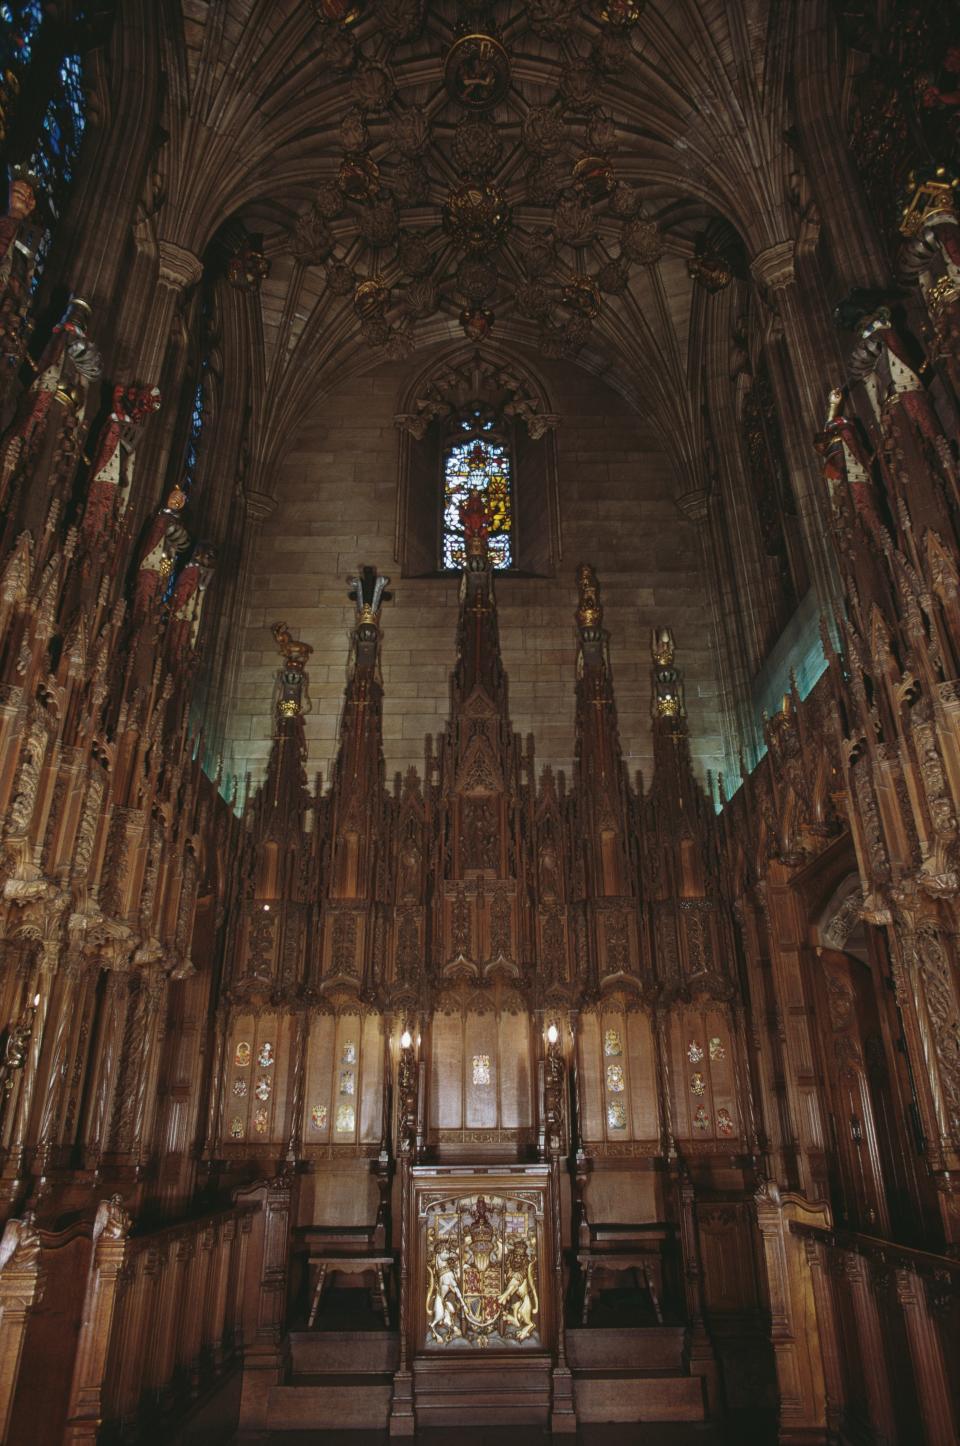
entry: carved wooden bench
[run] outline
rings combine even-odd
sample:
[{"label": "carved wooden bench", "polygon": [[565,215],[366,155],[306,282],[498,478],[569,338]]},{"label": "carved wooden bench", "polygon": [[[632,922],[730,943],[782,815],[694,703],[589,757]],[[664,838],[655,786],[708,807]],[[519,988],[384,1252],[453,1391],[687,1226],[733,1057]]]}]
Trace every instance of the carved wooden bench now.
[{"label": "carved wooden bench", "polygon": [[307,1247],[307,1264],[310,1280],[310,1305],[308,1329],[315,1326],[323,1291],[330,1274],[354,1276],[373,1275],[376,1282],[371,1292],[383,1316],[385,1326],[389,1329],[388,1281],[394,1262],[392,1254],[386,1253],[376,1240],[376,1227],[318,1227],[307,1228],[297,1232]]},{"label": "carved wooden bench", "polygon": [[589,1243],[584,1242],[582,1233],[576,1256],[584,1281],[581,1324],[587,1326],[595,1275],[599,1273],[633,1273],[635,1281],[648,1292],[658,1325],[662,1324],[663,1262],[664,1249],[673,1238],[673,1227],[661,1221],[635,1225],[610,1223],[588,1224]]}]

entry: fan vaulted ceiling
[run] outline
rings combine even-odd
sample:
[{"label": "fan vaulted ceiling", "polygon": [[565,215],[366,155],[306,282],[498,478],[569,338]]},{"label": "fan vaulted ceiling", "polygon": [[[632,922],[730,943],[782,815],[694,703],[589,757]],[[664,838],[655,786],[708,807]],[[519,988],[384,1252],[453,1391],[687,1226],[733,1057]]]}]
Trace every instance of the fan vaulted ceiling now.
[{"label": "fan vaulted ceiling", "polygon": [[[613,6],[552,0],[474,8],[409,0],[235,0],[214,4],[187,0],[181,40],[167,36],[168,138],[159,156],[165,202],[155,222],[160,238],[202,255],[217,237],[225,251],[262,250],[269,269],[251,288],[262,382],[251,420],[251,475],[269,476],[305,408],[346,372],[462,334],[465,317],[491,314],[496,339],[567,356],[614,384],[658,426],[678,468],[678,490],[700,485],[704,448],[701,432],[702,338],[711,310],[726,337],[736,313],[738,282],[716,291],[711,286],[796,230],[797,161],[785,138],[790,124],[782,68],[790,51],[793,9],[754,0],[663,0]],[[471,76],[451,78],[450,52],[460,33],[491,33],[506,59],[492,106],[470,105]],[[458,188],[492,192],[503,216],[450,215]],[[492,244],[463,240],[473,221],[496,232]],[[720,273],[692,275],[703,260],[720,263]]]}]

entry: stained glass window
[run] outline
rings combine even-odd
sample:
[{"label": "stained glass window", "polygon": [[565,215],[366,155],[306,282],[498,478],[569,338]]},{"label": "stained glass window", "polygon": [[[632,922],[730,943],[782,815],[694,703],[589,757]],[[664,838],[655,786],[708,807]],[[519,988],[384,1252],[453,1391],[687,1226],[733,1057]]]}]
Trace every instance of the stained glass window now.
[{"label": "stained glass window", "polygon": [[442,567],[456,570],[464,565],[465,553],[460,508],[473,490],[479,492],[486,501],[490,523],[488,544],[492,567],[505,570],[513,565],[513,491],[511,454],[508,439],[489,410],[475,405],[459,416],[443,453],[443,512]]},{"label": "stained glass window", "polygon": [[64,57],[59,67],[57,91],[52,97],[43,116],[41,137],[32,159],[32,164],[41,180],[52,211],[56,216],[61,208],[63,196],[73,179],[75,166],[85,126],[85,105],[82,84],[80,55],[74,54]]},{"label": "stained glass window", "polygon": [[196,479],[200,438],[203,432],[205,401],[203,380],[197,383],[191,410],[190,424],[184,460],[184,476],[182,484],[183,489],[188,495]]},{"label": "stained glass window", "polygon": [[[42,0],[28,0],[27,4],[13,5],[6,3],[0,4],[0,110],[5,131],[8,126],[22,88],[23,77],[32,58],[35,37],[43,19]],[[0,140],[7,140],[4,132]]]}]

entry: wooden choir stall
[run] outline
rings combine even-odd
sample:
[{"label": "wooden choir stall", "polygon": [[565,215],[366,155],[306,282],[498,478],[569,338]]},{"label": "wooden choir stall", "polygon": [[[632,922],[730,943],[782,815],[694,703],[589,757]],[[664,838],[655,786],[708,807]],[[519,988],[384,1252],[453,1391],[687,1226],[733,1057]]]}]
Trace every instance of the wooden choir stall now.
[{"label": "wooden choir stall", "polygon": [[[246,1361],[241,1425],[309,1426],[332,1408],[347,1422],[409,1434],[426,1423],[530,1422],[573,1433],[578,1420],[702,1419],[716,1407],[718,1360],[735,1358],[762,1328],[749,1210],[755,1150],[729,912],[716,882],[712,811],[691,770],[682,687],[668,630],[655,634],[651,675],[657,773],[649,792],[631,784],[620,757],[610,657],[596,577],[586,565],[577,574],[577,751],[571,780],[536,770],[532,738],[524,747],[511,729],[483,504],[465,508],[466,539],[449,720],[435,745],[428,739],[423,779],[412,771],[388,791],[381,748],[380,611],[388,580],[367,567],[353,582],[356,613],[337,764],[329,791],[307,790],[303,711],[309,649],[280,624],[275,738],[267,780],[248,812],[238,906],[231,920],[207,1148],[208,1169],[221,1177],[279,1167],[289,1195],[288,1270],[260,1350]],[[366,1298],[378,1315],[356,1332],[338,1311]]]}]

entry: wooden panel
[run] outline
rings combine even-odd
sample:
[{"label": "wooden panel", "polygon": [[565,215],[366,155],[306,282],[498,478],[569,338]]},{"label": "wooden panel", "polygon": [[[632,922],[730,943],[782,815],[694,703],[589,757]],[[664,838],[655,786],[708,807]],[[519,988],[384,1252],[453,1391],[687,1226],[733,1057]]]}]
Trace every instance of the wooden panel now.
[{"label": "wooden panel", "polygon": [[370,1014],[363,1019],[361,1043],[361,1095],[360,1138],[362,1142],[379,1142],[383,1131],[383,1070],[384,1036],[382,1015]]},{"label": "wooden panel", "polygon": [[660,1134],[656,1072],[656,1060],[655,1043],[649,1017],[646,1013],[635,1012],[625,1015],[629,1069],[629,1084],[632,1120],[632,1138],[639,1140],[657,1140]]},{"label": "wooden panel", "polygon": [[743,1204],[731,1203],[698,1205],[697,1213],[704,1278],[705,1302],[708,1310],[716,1312],[738,1312],[755,1307],[758,1303],[750,1222]]},{"label": "wooden panel", "polygon": [[633,1139],[633,1128],[630,1091],[628,1085],[630,1071],[629,1046],[625,1019],[622,1009],[604,1011],[601,1020],[601,1030],[598,1044],[599,1054],[591,1061],[592,1069],[598,1073],[602,1095],[603,1134],[607,1140],[616,1143]]},{"label": "wooden panel", "polygon": [[483,1014],[471,1013],[467,1015],[464,1042],[464,1066],[465,1124],[468,1129],[495,1128],[498,1123],[498,1083],[499,1071],[497,1019],[493,1012]]},{"label": "wooden panel", "polygon": [[221,1133],[224,1142],[236,1141],[246,1137],[249,1112],[253,1098],[254,1072],[254,1021],[252,1015],[240,1015],[235,1020],[228,1039],[224,1065],[224,1114]]},{"label": "wooden panel", "polygon": [[501,1126],[508,1129],[529,1127],[533,1122],[534,1064],[535,1055],[530,1045],[529,1017],[525,1014],[503,1014],[500,1020],[500,1074]]},{"label": "wooden panel", "polygon": [[335,1039],[331,1092],[333,1105],[332,1131],[335,1141],[340,1144],[356,1141],[360,1106],[361,1068],[361,1022],[358,1014],[344,1014],[338,1018]]},{"label": "wooden panel", "polygon": [[713,1131],[718,1139],[736,1137],[741,1133],[734,1085],[733,1042],[727,1022],[720,1010],[708,1011],[705,1020],[705,1061],[710,1082],[713,1108],[712,1113]]},{"label": "wooden panel", "polygon": [[334,1056],[334,1018],[328,1015],[317,1015],[311,1020],[307,1059],[307,1085],[305,1099],[304,1140],[306,1144],[329,1142],[332,1130],[332,1093],[331,1062]]},{"label": "wooden panel", "polygon": [[[692,1094],[690,1086],[692,1066],[688,1059],[689,1041],[687,1037],[689,1025],[682,1011],[677,1011],[671,1016],[669,1033],[675,1134],[680,1139],[690,1139],[694,1133],[692,1122],[693,1116]],[[702,1043],[702,1031],[700,1037]]]},{"label": "wooden panel", "polygon": [[430,1094],[430,1122],[440,1129],[462,1129],[462,1021],[459,1015],[435,1014],[431,1034]]},{"label": "wooden panel", "polygon": [[599,1141],[604,1139],[603,1095],[596,1063],[602,1056],[602,1034],[600,1017],[594,1014],[584,1014],[581,1019],[579,1040],[580,1058],[579,1077],[584,1140]]}]

